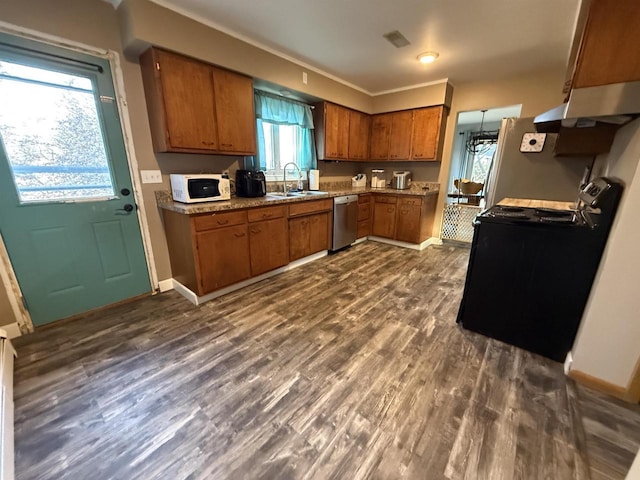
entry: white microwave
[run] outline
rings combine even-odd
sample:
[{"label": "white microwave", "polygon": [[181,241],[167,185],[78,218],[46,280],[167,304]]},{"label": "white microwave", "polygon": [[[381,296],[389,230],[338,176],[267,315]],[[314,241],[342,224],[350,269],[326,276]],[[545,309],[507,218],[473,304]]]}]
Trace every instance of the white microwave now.
[{"label": "white microwave", "polygon": [[213,201],[230,200],[230,181],[226,175],[218,174],[171,174],[170,178],[173,200],[184,203],[208,202]]}]

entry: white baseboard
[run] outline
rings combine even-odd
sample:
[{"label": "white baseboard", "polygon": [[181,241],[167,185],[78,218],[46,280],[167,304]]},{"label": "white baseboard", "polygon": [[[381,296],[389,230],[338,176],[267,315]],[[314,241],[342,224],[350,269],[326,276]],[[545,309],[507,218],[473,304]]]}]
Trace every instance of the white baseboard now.
[{"label": "white baseboard", "polygon": [[160,293],[168,291],[173,289],[174,287],[174,280],[171,278],[163,280],[162,280],[158,282],[158,286],[159,290]]},{"label": "white baseboard", "polygon": [[414,244],[406,242],[399,241],[386,238],[374,236],[369,236],[368,238],[369,240],[409,249],[421,251],[425,249],[431,245],[442,245],[442,240],[435,237],[431,237],[419,244]]},{"label": "white baseboard", "polygon": [[19,328],[19,326],[17,322],[15,322],[10,324],[4,325],[0,327],[6,334],[6,338],[12,339],[21,336],[22,334]]},{"label": "white baseboard", "polygon": [[176,280],[172,279],[173,288],[181,294],[188,300],[195,305],[200,305],[214,299],[245,287],[301,266],[327,256],[328,251],[323,251],[318,253],[299,259],[285,266],[235,284],[205,295],[199,296],[187,287]]}]

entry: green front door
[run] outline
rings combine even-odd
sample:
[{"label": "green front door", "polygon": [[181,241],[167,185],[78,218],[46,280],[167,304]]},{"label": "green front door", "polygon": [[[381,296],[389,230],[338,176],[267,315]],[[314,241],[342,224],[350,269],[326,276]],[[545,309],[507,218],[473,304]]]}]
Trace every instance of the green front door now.
[{"label": "green front door", "polygon": [[87,311],[151,291],[145,255],[137,215],[109,62],[104,59],[0,33],[0,230],[33,322],[39,325]]}]

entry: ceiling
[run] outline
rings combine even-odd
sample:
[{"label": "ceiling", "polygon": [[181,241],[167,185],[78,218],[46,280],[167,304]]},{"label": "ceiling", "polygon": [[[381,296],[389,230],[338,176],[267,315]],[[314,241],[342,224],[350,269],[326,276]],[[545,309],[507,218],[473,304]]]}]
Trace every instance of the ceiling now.
[{"label": "ceiling", "polygon": [[484,112],[484,117],[482,110],[460,112],[458,115],[457,124],[460,125],[479,124],[483,121],[489,123],[501,121],[503,118],[518,117],[520,116],[522,105],[515,105],[513,106],[489,109]]},{"label": "ceiling", "polygon": [[[281,0],[260,1],[250,0],[152,0],[157,3],[326,74],[369,93],[377,93],[447,79],[454,85],[476,81],[489,81],[542,69],[565,68],[580,0],[321,0],[317,1]],[[381,35],[398,29],[412,44],[398,49],[385,40]],[[422,65],[415,59],[419,53],[431,50],[439,52],[440,58],[431,65]]]}]

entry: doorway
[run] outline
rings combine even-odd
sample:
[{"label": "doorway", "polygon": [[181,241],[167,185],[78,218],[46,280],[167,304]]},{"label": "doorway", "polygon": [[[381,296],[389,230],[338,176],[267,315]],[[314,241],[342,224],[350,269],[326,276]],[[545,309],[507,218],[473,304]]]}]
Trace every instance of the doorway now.
[{"label": "doorway", "polygon": [[505,107],[459,112],[457,120],[451,160],[451,165],[447,188],[447,197],[444,209],[441,239],[470,244],[473,237],[473,221],[484,205],[485,189],[497,149],[499,133],[503,118],[519,117],[522,105],[514,105]]},{"label": "doorway", "polygon": [[34,325],[40,325],[149,292],[151,288],[120,121],[109,63],[106,59],[0,33],[0,231]]}]

